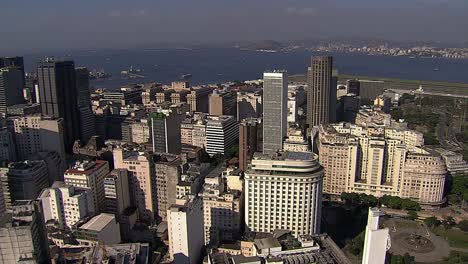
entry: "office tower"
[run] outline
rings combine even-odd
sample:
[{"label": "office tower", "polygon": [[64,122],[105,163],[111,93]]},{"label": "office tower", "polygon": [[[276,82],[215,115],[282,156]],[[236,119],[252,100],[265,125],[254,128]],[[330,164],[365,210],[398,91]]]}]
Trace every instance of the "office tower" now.
[{"label": "office tower", "polygon": [[124,169],[115,169],[109,174],[104,178],[104,185],[105,203],[106,207],[104,212],[114,214],[116,215],[118,219],[121,214],[123,214],[124,210],[131,206],[129,187],[129,174],[128,170]]},{"label": "office tower", "polygon": [[[320,161],[325,170],[324,185],[324,192],[333,195],[339,195],[344,192],[351,192],[371,194],[377,197],[389,195],[417,200],[422,206],[435,207],[439,206],[444,202],[443,194],[445,178],[447,172],[441,157],[432,150],[424,147],[421,133],[400,127],[400,123],[396,122],[385,125],[385,113],[375,111],[373,116],[360,112],[358,116],[363,114],[367,117],[357,117],[356,125],[344,123],[323,126],[319,126],[319,145]],[[366,123],[360,123],[362,119]]]},{"label": "office tower", "polygon": [[6,115],[7,111],[7,107],[12,105],[24,103],[23,91],[24,85],[24,78],[20,69],[15,67],[7,68],[0,68],[0,114]]},{"label": "office tower", "polygon": [[234,241],[241,234],[241,192],[237,191],[230,191],[226,190],[226,182],[219,175],[214,177],[206,177],[202,192],[200,194],[203,200],[205,241],[205,245],[217,245],[225,241]]},{"label": "office tower", "polygon": [[386,253],[390,247],[391,244],[389,230],[388,228],[381,228],[379,218],[384,213],[377,208],[369,208],[368,219],[366,228],[365,233],[365,238],[363,252],[362,264],[385,263]]},{"label": "office tower", "polygon": [[330,98],[332,82],[332,76],[333,58],[330,56],[326,56],[322,57],[312,57],[311,67],[308,70],[307,110],[307,124],[309,125],[309,129],[320,124],[325,124],[329,123],[330,115],[329,116],[330,106]]},{"label": "office tower", "polygon": [[231,115],[236,116],[236,111],[237,109],[236,104],[237,100],[236,99],[237,95],[233,92],[227,92],[223,91],[213,90],[213,94],[209,94],[209,114],[218,116],[223,115]]},{"label": "office tower", "polygon": [[305,103],[306,99],[306,94],[303,86],[288,85],[288,111],[287,122],[290,123],[295,123],[299,121],[298,119],[299,113],[299,107],[300,107]]},{"label": "office tower", "polygon": [[105,208],[104,178],[110,173],[108,161],[97,160],[95,161],[90,161],[76,162],[74,166],[67,170],[64,175],[64,180],[65,184],[71,185],[77,187],[87,188],[91,189],[92,194],[94,203],[95,213],[103,212]]},{"label": "office tower", "polygon": [[62,228],[70,228],[80,221],[95,214],[92,192],[89,188],[84,188],[76,187],[57,181],[50,188],[44,189],[38,199],[40,200],[43,211],[42,213],[45,221],[53,220]]},{"label": "office tower", "polygon": [[190,112],[197,112],[208,113],[209,111],[209,94],[211,93],[211,89],[209,88],[193,88],[187,96],[187,102],[190,106]]},{"label": "office tower", "polygon": [[24,62],[23,57],[0,57],[0,68],[2,68],[15,67],[20,69],[24,80],[25,73],[24,66]]},{"label": "office tower", "polygon": [[286,136],[287,126],[287,115],[288,111],[287,106],[287,95],[288,91],[287,87],[288,77],[287,72],[283,71],[275,71],[271,72],[265,72],[263,76],[263,153],[272,153],[283,150],[283,141]]},{"label": "office tower", "polygon": [[121,242],[121,238],[119,224],[117,223],[115,215],[103,213],[101,213],[88,220],[87,222],[79,226],[74,230],[73,234],[79,244],[83,246],[93,246],[98,244],[99,242],[107,244],[117,244]]},{"label": "office tower", "polygon": [[12,211],[1,215],[0,218],[0,263],[50,263],[49,246],[45,229],[45,225],[42,219],[40,209],[40,205],[34,201],[23,200],[18,202],[13,206]]},{"label": "office tower", "polygon": [[138,212],[141,220],[151,223],[154,221],[154,218],[157,211],[156,186],[156,179],[154,171],[154,163],[152,154],[144,153],[117,148],[113,150],[114,166],[115,169],[126,169],[129,173],[129,181],[130,195],[132,203],[138,208]]},{"label": "office tower", "polygon": [[262,113],[263,108],[262,105],[262,93],[258,92],[252,93],[254,92],[247,93],[249,92],[237,92],[237,119],[240,123],[240,121],[246,118],[259,118]]},{"label": "office tower", "polygon": [[88,69],[83,67],[77,67],[79,68],[75,68],[76,81],[77,97],[78,106],[90,106],[91,104],[90,92],[89,73]]},{"label": "office tower", "polygon": [[337,114],[337,106],[338,108],[337,99],[338,76],[338,72],[335,68],[332,72],[331,83],[330,87],[329,104],[329,118],[328,123],[332,123],[336,122]]},{"label": "office tower", "polygon": [[347,93],[350,93],[355,95],[358,96],[360,95],[360,81],[356,79],[352,79],[354,80],[347,80],[347,84],[346,85],[347,89]]},{"label": "office tower", "polygon": [[161,156],[157,156],[154,166],[155,166],[156,182],[156,194],[157,200],[158,214],[159,218],[163,221],[167,221],[167,211],[171,205],[176,203],[176,187],[180,179],[182,162],[180,158],[174,155],[163,155]]},{"label": "office tower", "polygon": [[234,117],[235,116],[208,116],[206,122],[206,150],[208,154],[212,156],[217,154],[224,155],[226,151],[237,143],[239,130],[238,124]]},{"label": "office tower", "polygon": [[169,153],[176,154],[180,154],[181,150],[181,136],[180,132],[182,119],[182,116],[174,111],[158,111],[150,114],[151,126],[151,134],[153,150],[155,152]]},{"label": "office tower", "polygon": [[6,167],[0,168],[0,179],[2,186],[5,204],[7,208],[11,208],[11,206],[15,201],[22,200],[35,200],[43,189],[49,187],[48,180],[48,174],[47,167],[44,161],[23,161],[19,162],[9,163]]},{"label": "office tower", "polygon": [[272,232],[277,229],[290,230],[297,237],[304,235],[315,235],[320,234],[322,191],[322,182],[323,170],[318,161],[317,155],[309,152],[285,152],[281,153],[267,154],[255,153],[249,168],[245,173],[245,222],[247,231],[262,232]]},{"label": "office tower", "polygon": [[239,170],[246,171],[248,163],[252,157],[254,153],[258,151],[257,147],[259,128],[261,124],[258,119],[245,119],[240,123],[239,130]]},{"label": "office tower", "polygon": [[80,123],[80,140],[87,142],[91,136],[96,134],[95,128],[95,124],[94,115],[92,111],[91,106],[89,78],[89,72],[87,68],[75,68],[76,79],[77,99],[79,109]]},{"label": "office tower", "polygon": [[10,131],[5,127],[1,128],[0,129],[0,161],[16,161],[16,152],[14,143],[12,135]]},{"label": "office tower", "polygon": [[43,115],[54,118],[63,118],[64,128],[65,134],[64,138],[66,151],[72,154],[72,148],[75,140],[79,138],[80,134],[80,119],[79,110],[77,102],[76,78],[74,65],[73,61],[55,61],[52,59],[47,59],[37,64],[37,71],[40,102]]},{"label": "office tower", "polygon": [[17,158],[21,160],[29,159],[31,155],[33,155],[38,152],[45,151],[56,151],[65,161],[64,130],[63,118],[55,119],[46,117],[42,117],[39,115],[31,115],[33,116],[16,117],[12,117],[7,120],[7,125],[9,130],[12,134],[15,142]]},{"label": "office tower", "polygon": [[169,249],[169,258],[175,263],[187,264],[200,263],[202,250],[204,245],[203,210],[203,204],[201,198],[195,198],[185,202],[183,205],[172,205],[167,213],[168,225]]}]

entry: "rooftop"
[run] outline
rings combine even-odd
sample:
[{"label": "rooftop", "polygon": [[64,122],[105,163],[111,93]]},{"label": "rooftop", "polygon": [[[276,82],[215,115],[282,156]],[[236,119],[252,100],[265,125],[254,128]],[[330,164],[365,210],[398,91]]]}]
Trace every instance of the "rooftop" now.
[{"label": "rooftop", "polygon": [[103,229],[112,222],[115,222],[115,216],[111,214],[104,213],[100,213],[102,214],[97,215],[81,226],[80,225],[80,229],[83,229],[96,231],[100,231]]}]

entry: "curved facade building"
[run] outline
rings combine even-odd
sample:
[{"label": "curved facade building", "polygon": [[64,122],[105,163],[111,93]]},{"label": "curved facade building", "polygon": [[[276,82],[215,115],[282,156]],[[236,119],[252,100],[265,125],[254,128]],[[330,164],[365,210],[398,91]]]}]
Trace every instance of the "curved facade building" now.
[{"label": "curved facade building", "polygon": [[404,170],[404,176],[402,184],[402,197],[417,200],[423,205],[433,206],[442,205],[445,201],[444,196],[444,188],[447,171],[446,172],[445,164],[441,157],[426,154],[410,153],[407,157]]},{"label": "curved facade building", "polygon": [[318,161],[317,155],[309,152],[284,152],[269,155],[267,154],[255,153],[250,165],[245,174],[245,222],[247,231],[262,232],[272,232],[277,229],[291,230],[296,237],[303,235],[315,235],[320,233],[323,170]]}]

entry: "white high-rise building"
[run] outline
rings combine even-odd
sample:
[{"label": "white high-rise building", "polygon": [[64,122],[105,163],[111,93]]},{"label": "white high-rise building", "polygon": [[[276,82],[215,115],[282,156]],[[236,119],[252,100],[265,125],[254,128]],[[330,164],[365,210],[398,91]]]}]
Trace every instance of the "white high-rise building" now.
[{"label": "white high-rise building", "polygon": [[386,253],[391,245],[389,230],[388,228],[380,228],[380,223],[379,219],[382,213],[378,208],[369,208],[368,219],[366,229],[364,246],[363,253],[362,263],[366,264],[385,263]]},{"label": "white high-rise building", "polygon": [[236,144],[238,140],[239,128],[238,124],[234,116],[221,115],[223,116],[208,116],[206,124],[206,149],[207,153],[211,155],[219,154],[224,155],[228,149]]},{"label": "white high-rise building", "polygon": [[104,178],[110,173],[108,161],[98,160],[96,161],[89,161],[77,162],[73,167],[69,169],[65,172],[64,179],[65,183],[73,186],[78,187],[90,188],[93,194],[94,206],[96,213],[103,212],[105,208]]},{"label": "white high-rise building", "polygon": [[303,235],[314,235],[320,233],[321,208],[322,196],[322,182],[323,170],[319,163],[317,155],[309,152],[279,152],[281,153],[267,154],[255,153],[250,165],[245,174],[245,218],[246,230],[257,232],[272,232],[277,229],[291,230],[296,237]]},{"label": "white high-rise building", "polygon": [[41,202],[43,213],[45,223],[50,220],[54,220],[62,227],[66,227],[70,228],[78,222],[86,217],[93,216],[95,211],[94,208],[92,194],[90,188],[81,188],[67,185],[62,182],[55,182],[51,188],[44,189],[39,198]]},{"label": "white high-rise building", "polygon": [[264,83],[263,86],[263,153],[274,153],[283,149],[283,141],[286,136],[287,131],[288,95],[288,89],[287,85],[288,79],[287,71],[274,71],[272,72],[265,72],[263,78]]},{"label": "white high-rise building", "polygon": [[188,264],[195,264],[201,262],[201,255],[204,244],[204,232],[203,209],[203,201],[199,198],[195,198],[185,201],[183,205],[173,205],[168,209],[167,214],[169,245],[169,249],[170,257],[173,263]]}]

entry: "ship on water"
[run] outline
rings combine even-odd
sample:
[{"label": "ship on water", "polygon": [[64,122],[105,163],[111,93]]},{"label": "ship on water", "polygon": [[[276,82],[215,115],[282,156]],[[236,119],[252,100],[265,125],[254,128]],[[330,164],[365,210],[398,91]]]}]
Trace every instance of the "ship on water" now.
[{"label": "ship on water", "polygon": [[134,78],[144,78],[145,76],[141,74],[142,72],[143,71],[139,68],[134,68],[132,64],[128,70],[123,70],[122,69],[121,74],[123,77]]},{"label": "ship on water", "polygon": [[181,79],[188,79],[192,77],[192,74],[190,73],[186,74],[181,75]]}]

